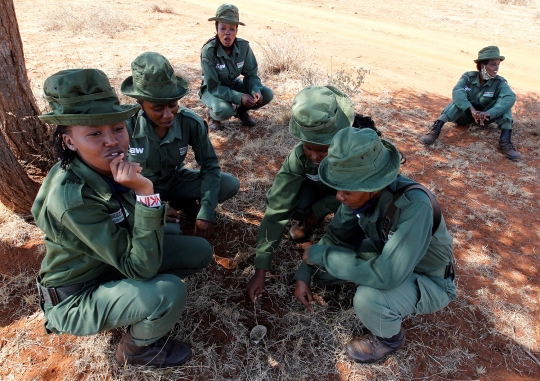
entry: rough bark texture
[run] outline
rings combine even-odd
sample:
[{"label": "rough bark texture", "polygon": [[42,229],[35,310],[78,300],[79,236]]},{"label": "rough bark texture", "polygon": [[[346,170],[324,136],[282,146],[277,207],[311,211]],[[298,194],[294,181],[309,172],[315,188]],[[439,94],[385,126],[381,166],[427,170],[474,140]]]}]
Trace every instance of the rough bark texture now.
[{"label": "rough bark texture", "polygon": [[17,213],[28,214],[39,187],[40,180],[50,167],[50,152],[47,148],[48,133],[47,128],[37,117],[40,113],[36,105],[27,76],[22,45],[13,2],[12,0],[0,0],[0,154],[0,201],[7,207]]}]

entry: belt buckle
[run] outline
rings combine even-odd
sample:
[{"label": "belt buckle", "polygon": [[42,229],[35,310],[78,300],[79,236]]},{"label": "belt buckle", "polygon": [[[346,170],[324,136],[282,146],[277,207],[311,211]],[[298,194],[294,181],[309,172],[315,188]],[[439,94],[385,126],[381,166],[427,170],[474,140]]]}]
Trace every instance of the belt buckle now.
[{"label": "belt buckle", "polygon": [[58,295],[56,291],[56,288],[46,288],[48,294],[50,298],[53,305],[54,306],[58,305],[60,303]]}]

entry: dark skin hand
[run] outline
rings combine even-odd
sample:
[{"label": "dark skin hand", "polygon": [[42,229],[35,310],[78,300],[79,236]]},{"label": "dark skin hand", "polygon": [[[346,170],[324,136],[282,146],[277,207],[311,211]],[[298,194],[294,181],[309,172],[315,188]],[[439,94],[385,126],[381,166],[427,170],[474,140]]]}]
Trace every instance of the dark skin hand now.
[{"label": "dark skin hand", "polygon": [[310,213],[305,219],[304,222],[307,227],[312,228],[316,226],[319,221],[319,220],[312,209]]},{"label": "dark skin hand", "polygon": [[248,282],[247,287],[248,295],[251,301],[254,302],[258,300],[262,295],[265,291],[264,289],[265,285],[265,276],[266,270],[262,269],[255,269],[255,273],[252,277]]},{"label": "dark skin hand", "polygon": [[481,126],[484,126],[484,122],[489,120],[490,116],[489,112],[478,111],[472,106],[471,105],[470,110],[472,115],[475,121],[475,123]]},{"label": "dark skin hand", "polygon": [[214,223],[210,221],[202,220],[196,220],[195,225],[194,234],[203,238],[208,239],[212,238],[214,234]]},{"label": "dark skin hand", "polygon": [[241,102],[246,108],[250,109],[254,107],[257,103],[256,99],[252,96],[248,94],[243,94],[242,97]]},{"label": "dark skin hand", "polygon": [[179,223],[178,215],[178,211],[173,208],[169,206],[167,210],[166,217],[166,222],[168,222]]},{"label": "dark skin hand", "polygon": [[255,105],[258,105],[262,103],[263,99],[262,94],[258,93],[253,93],[252,96],[255,101]]},{"label": "dark skin hand", "polygon": [[312,245],[311,244],[304,246],[304,251],[302,256],[302,260],[306,262],[306,264],[307,264],[311,266],[313,265],[308,261],[309,251]]},{"label": "dark skin hand", "polygon": [[296,280],[295,289],[295,296],[309,311],[313,313],[314,311],[312,306],[313,302],[313,297],[310,286],[306,283],[300,280]]}]

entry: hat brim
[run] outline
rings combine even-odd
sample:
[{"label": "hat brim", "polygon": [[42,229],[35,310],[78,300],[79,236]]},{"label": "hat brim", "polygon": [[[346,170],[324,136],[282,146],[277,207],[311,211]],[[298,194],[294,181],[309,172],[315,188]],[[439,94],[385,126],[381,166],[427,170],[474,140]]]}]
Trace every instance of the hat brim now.
[{"label": "hat brim", "polygon": [[147,101],[154,104],[167,104],[178,100],[184,97],[188,93],[189,89],[189,85],[187,81],[183,78],[179,76],[176,76],[177,82],[177,94],[171,97],[161,98],[154,97],[141,94],[136,90],[133,84],[133,76],[130,76],[124,80],[121,85],[121,92],[125,95],[129,97],[134,98],[138,100]]},{"label": "hat brim", "polygon": [[131,117],[139,110],[140,106],[138,105],[121,105],[119,106],[123,111],[114,113],[98,114],[70,114],[58,115],[51,112],[39,116],[39,119],[48,124],[71,126],[75,125],[88,126],[98,126],[114,124],[125,120]]},{"label": "hat brim", "polygon": [[297,122],[292,116],[289,123],[289,132],[298,139],[304,142],[322,145],[326,145],[330,144],[335,134],[344,128],[351,127],[354,120],[354,108],[351,99],[333,86],[325,86],[334,93],[338,107],[333,133],[326,137],[321,134],[318,134],[314,132],[309,132],[300,125]]},{"label": "hat brim", "polygon": [[479,59],[475,59],[474,62],[477,63],[481,61],[496,59],[500,59],[502,61],[506,60],[504,56],[492,56],[494,57],[490,57]]},{"label": "hat brim", "polygon": [[385,166],[368,178],[361,181],[358,180],[353,172],[351,174],[348,182],[334,182],[329,177],[329,170],[330,172],[328,158],[323,159],[319,167],[319,176],[322,182],[332,188],[344,191],[351,191],[374,192],[382,189],[391,184],[396,178],[400,170],[401,158],[400,154],[396,147],[388,141],[381,139],[383,145],[390,153],[390,157]]},{"label": "hat brim", "polygon": [[245,26],[246,24],[242,22],[231,19],[220,17],[212,17],[207,20],[209,21],[216,21],[221,22],[227,24],[236,25],[240,25]]}]

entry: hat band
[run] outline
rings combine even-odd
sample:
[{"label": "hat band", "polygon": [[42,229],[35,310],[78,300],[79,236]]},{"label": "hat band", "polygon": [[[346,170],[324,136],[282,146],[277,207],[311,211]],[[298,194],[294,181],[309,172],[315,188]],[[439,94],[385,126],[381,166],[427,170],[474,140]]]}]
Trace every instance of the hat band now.
[{"label": "hat band", "polygon": [[174,73],[173,76],[168,78],[167,80],[159,82],[153,81],[148,81],[146,80],[141,77],[133,76],[133,81],[140,85],[146,86],[150,86],[159,87],[167,85],[172,84],[176,87],[176,83]]},{"label": "hat band", "polygon": [[313,127],[303,126],[293,115],[293,118],[296,123],[300,129],[308,132],[313,131],[317,131],[325,129],[334,124],[337,117],[337,112],[332,118],[332,119],[327,122],[315,127]]},{"label": "hat band", "polygon": [[113,97],[117,97],[114,89],[110,89],[112,90],[108,91],[79,96],[78,97],[62,98],[57,98],[53,96],[46,96],[46,100],[50,103],[58,103],[64,105],[72,104],[77,103]]}]

